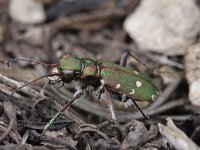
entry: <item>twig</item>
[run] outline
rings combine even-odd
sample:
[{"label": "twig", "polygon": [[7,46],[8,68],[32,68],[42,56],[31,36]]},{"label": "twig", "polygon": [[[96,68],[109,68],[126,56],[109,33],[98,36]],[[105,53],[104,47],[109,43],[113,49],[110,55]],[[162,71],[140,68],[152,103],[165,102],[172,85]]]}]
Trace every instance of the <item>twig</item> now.
[{"label": "twig", "polygon": [[[10,87],[15,89],[20,87],[24,85],[24,83],[20,82],[17,81],[7,77],[1,74],[0,75],[0,83],[2,83]],[[36,91],[32,89],[27,86],[26,86],[21,89],[19,91],[24,93],[28,95],[29,96],[36,98],[45,98],[45,96]]]},{"label": "twig", "polygon": [[[182,100],[184,99],[181,99],[177,100],[173,100],[170,102],[156,108],[152,110],[149,110],[143,109],[143,111],[146,115],[151,116],[152,116],[159,113],[166,111],[170,109],[172,109],[176,107],[180,107],[184,105],[185,103],[186,102]],[[134,113],[128,113],[130,114],[125,113],[121,114],[119,118],[118,116],[118,118],[120,122],[123,121],[121,122],[127,121],[134,118],[134,119],[138,119],[142,118],[142,115],[138,112]]]},{"label": "twig", "polygon": [[[60,139],[51,137],[43,136],[40,138],[40,141],[49,143],[53,145],[53,146],[60,145],[61,145],[69,149],[74,150],[78,150],[72,145],[71,145],[69,141],[66,141],[66,139],[64,140],[60,138],[58,138]],[[35,130],[31,130],[31,135],[32,135],[36,138],[38,138],[40,134],[38,134]]]},{"label": "twig", "polygon": [[175,62],[175,61],[169,59],[167,56],[163,55],[164,56],[155,55],[148,53],[146,53],[146,57],[147,57],[152,60],[152,61],[157,62],[161,64],[169,65],[180,69],[184,69],[185,67],[183,64]]},{"label": "twig", "polygon": [[176,99],[171,101],[167,103],[166,103],[163,105],[159,107],[154,110],[152,108],[152,110],[148,112],[148,115],[152,116],[153,115],[158,114],[162,112],[164,112],[170,109],[172,109],[176,107],[180,107],[184,105],[185,103],[184,99]]},{"label": "twig", "polygon": [[16,111],[15,106],[14,108],[10,101],[5,101],[3,102],[4,106],[4,109],[9,119],[9,125],[7,129],[5,131],[0,137],[0,141],[1,143],[3,139],[7,136],[8,136],[8,135],[13,128],[15,129],[16,127]]},{"label": "twig", "polygon": [[[15,131],[12,131],[12,129],[9,135],[12,139],[12,140],[18,144],[20,144],[19,140],[20,142],[20,134]],[[0,124],[0,131],[3,132],[4,131],[8,129]]]},{"label": "twig", "polygon": [[181,150],[199,150],[200,148],[200,147],[197,146],[191,139],[187,137],[185,133],[176,127],[172,120],[169,118],[167,118],[167,126],[164,125],[160,123],[159,124],[158,123],[159,131],[163,136],[167,138],[168,142],[174,146],[176,148],[174,149]]},{"label": "twig", "polygon": [[95,129],[82,129],[78,132],[80,133],[77,133],[76,138],[80,137],[81,135],[82,134],[90,132],[92,132],[96,133],[102,137],[106,140],[112,143],[114,141],[111,139],[104,133]]},{"label": "twig", "polygon": [[172,119],[176,121],[184,121],[190,118],[192,116],[190,115],[157,115],[156,118],[163,119],[167,119],[165,118],[170,117]]}]

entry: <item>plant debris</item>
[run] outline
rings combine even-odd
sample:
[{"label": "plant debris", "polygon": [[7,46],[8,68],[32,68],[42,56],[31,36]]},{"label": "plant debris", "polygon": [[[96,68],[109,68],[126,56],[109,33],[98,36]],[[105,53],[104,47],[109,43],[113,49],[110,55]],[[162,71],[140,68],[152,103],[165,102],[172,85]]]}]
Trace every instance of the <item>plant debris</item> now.
[{"label": "plant debris", "polygon": [[[0,37],[0,149],[4,150],[11,149],[42,149],[46,150],[55,149],[70,149],[75,150],[84,149],[101,150],[105,149],[112,150],[126,150],[139,149],[143,150],[154,149],[186,149],[189,144],[190,148],[199,149],[200,143],[200,117],[198,81],[198,58],[199,40],[197,35],[199,31],[195,29],[195,33],[190,30],[186,35],[193,39],[183,43],[184,47],[188,47],[188,50],[176,48],[181,44],[173,40],[174,47],[169,51],[169,44],[159,53],[160,46],[155,44],[149,49],[142,49],[134,36],[129,34],[123,29],[123,25],[127,17],[132,13],[136,13],[141,3],[145,1],[135,0],[75,0],[71,1],[61,0],[43,0],[39,2],[29,0],[25,0],[31,4],[31,8],[38,7],[40,10],[29,11],[28,7],[20,4],[13,8],[13,2],[20,3],[16,0],[7,1],[5,0],[0,0]],[[76,101],[66,110],[62,114],[49,129],[45,134],[41,136],[42,132],[49,120],[57,114],[61,108],[73,98],[76,90],[79,89],[79,83],[75,82],[68,83],[64,82],[51,83],[46,76],[51,73],[51,67],[47,67],[34,62],[18,61],[7,61],[16,58],[33,59],[41,63],[56,64],[63,53],[70,53],[81,58],[91,58],[98,61],[108,61],[119,64],[121,55],[125,51],[129,51],[135,58],[128,58],[127,63],[127,67],[132,68],[143,74],[143,78],[150,78],[159,90],[160,96],[152,103],[137,101],[142,110],[150,119],[144,119],[141,113],[131,105],[131,107],[125,108],[125,104],[118,99],[123,97],[116,92],[110,92],[113,106],[117,121],[111,121],[104,96],[100,102],[97,96],[90,91]],[[143,26],[136,32],[145,34],[153,40],[153,33],[156,28],[147,33]],[[188,17],[183,16],[183,20],[187,22],[190,28],[192,22],[187,20]],[[199,10],[199,5],[191,1],[195,8],[195,12]],[[20,15],[14,14],[18,10],[22,10],[19,12],[27,12],[27,14]],[[179,10],[174,4],[169,2],[174,11]],[[173,26],[174,31],[180,30],[179,25]],[[161,18],[168,24],[173,23],[166,19]],[[177,32],[172,32],[175,38],[179,36]],[[162,39],[166,39],[167,34],[162,34]],[[144,20],[146,25],[150,25],[148,21]],[[171,51],[176,52],[169,56],[168,55]],[[32,18],[31,15],[42,15]],[[152,21],[151,15],[151,13],[148,18]],[[172,118],[167,120],[166,126],[166,118]],[[190,10],[189,14],[194,13]],[[140,39],[140,42],[146,42]],[[159,9],[157,13],[160,14]]]}]

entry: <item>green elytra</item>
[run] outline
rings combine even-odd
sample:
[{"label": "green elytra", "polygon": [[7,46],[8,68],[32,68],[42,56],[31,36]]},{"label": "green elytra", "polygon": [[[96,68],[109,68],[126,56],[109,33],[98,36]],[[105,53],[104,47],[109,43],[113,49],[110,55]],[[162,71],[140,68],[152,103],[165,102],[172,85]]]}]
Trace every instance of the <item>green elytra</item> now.
[{"label": "green elytra", "polygon": [[[63,80],[67,80],[69,82],[72,80],[79,80],[85,84],[86,86],[89,85],[93,86],[97,88],[98,88],[99,85],[104,84],[103,86],[109,90],[122,94],[123,94],[135,100],[148,101],[154,101],[159,96],[159,92],[158,90],[149,78],[144,75],[139,73],[135,70],[122,66],[119,65],[112,62],[106,62],[96,61],[92,59],[88,58],[81,58],[73,56],[72,54],[66,53],[61,56],[60,61],[58,67],[57,65],[58,70],[62,75]],[[95,82],[92,81],[95,80]]]}]

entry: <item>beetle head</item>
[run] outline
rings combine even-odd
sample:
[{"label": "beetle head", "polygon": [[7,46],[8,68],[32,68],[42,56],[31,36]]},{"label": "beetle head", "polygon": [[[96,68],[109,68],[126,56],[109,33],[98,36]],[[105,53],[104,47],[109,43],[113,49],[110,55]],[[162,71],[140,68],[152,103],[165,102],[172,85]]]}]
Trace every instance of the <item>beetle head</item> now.
[{"label": "beetle head", "polygon": [[52,73],[54,73],[53,71],[55,71],[55,73],[59,73],[62,75],[62,81],[70,83],[68,82],[71,82],[73,80],[79,79],[80,75],[82,71],[82,63],[81,58],[73,56],[73,55],[69,53],[65,53],[60,57],[59,64],[57,67],[57,69],[53,70],[52,68]]}]

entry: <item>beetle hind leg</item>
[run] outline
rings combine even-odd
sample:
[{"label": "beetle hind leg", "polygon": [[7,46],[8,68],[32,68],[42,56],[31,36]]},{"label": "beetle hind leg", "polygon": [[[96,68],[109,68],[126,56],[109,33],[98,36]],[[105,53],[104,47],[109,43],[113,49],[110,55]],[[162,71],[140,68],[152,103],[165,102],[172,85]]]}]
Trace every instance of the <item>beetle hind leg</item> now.
[{"label": "beetle hind leg", "polygon": [[136,107],[142,115],[144,118],[145,119],[150,120],[148,121],[152,122],[149,117],[149,116],[146,115],[139,106],[134,99],[130,99],[130,98],[128,99],[132,101],[132,102]]},{"label": "beetle hind leg", "polygon": [[131,98],[126,96],[127,95],[122,95],[122,102],[124,102],[125,108],[131,107],[133,105],[137,108],[142,115],[144,119],[146,119],[150,121],[150,118],[144,113],[140,107],[136,102],[135,100]]},{"label": "beetle hind leg", "polygon": [[120,64],[120,65],[125,67],[127,63],[127,60],[129,53],[130,52],[126,51],[121,55]]}]

